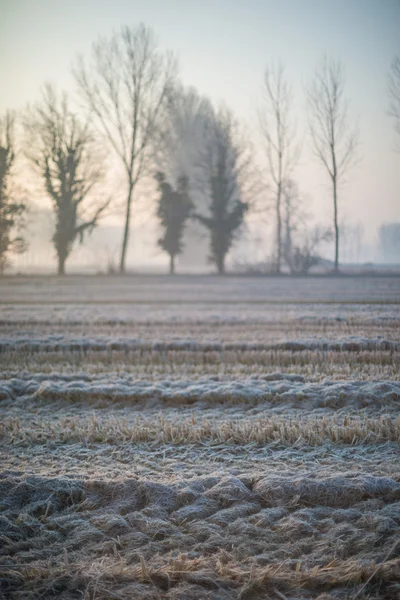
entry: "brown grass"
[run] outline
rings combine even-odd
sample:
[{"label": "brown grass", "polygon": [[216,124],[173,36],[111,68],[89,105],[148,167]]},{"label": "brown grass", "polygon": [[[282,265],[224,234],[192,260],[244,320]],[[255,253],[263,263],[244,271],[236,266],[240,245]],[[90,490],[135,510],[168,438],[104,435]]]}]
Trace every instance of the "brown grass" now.
[{"label": "brown grass", "polygon": [[322,445],[327,442],[350,445],[392,442],[400,442],[400,417],[389,417],[361,418],[357,416],[308,418],[299,420],[294,415],[288,418],[276,417],[264,417],[230,420],[222,419],[212,420],[198,418],[194,412],[190,418],[183,418],[178,421],[166,419],[162,413],[149,418],[137,417],[133,422],[123,418],[94,416],[85,418],[65,417],[55,421],[35,420],[33,427],[30,421],[24,420],[22,427],[18,417],[6,418],[0,425],[0,439],[5,443],[17,444],[24,442],[45,444],[50,442],[59,443],[84,442],[114,444],[128,443],[191,444],[201,443],[246,445],[251,444],[265,445],[275,441],[283,445],[311,446]]}]

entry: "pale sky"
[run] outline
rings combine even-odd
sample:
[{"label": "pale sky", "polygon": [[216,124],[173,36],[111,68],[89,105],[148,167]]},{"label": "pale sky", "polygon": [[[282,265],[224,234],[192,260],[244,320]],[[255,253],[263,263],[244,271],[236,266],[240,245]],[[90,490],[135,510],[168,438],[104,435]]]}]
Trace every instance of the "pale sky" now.
[{"label": "pale sky", "polygon": [[[153,28],[162,47],[173,51],[179,59],[182,80],[217,102],[224,101],[246,122],[254,142],[258,143],[256,109],[261,95],[264,69],[269,60],[281,60],[286,67],[286,74],[294,89],[298,132],[306,134],[307,128],[303,87],[310,79],[317,63],[325,53],[344,62],[346,73],[346,92],[351,101],[351,118],[359,121],[361,145],[359,166],[351,172],[340,197],[340,213],[352,222],[363,222],[367,242],[372,243],[380,223],[400,220],[400,155],[393,151],[395,138],[393,124],[387,114],[387,76],[391,60],[400,50],[400,0],[112,0],[0,0],[0,111],[10,108],[20,109],[36,98],[44,81],[51,81],[72,91],[71,63],[78,53],[88,56],[92,42],[100,35],[109,35],[123,24],[134,25],[142,21]],[[323,170],[309,153],[309,139],[305,134],[303,158],[296,171],[296,177],[303,192],[309,197],[316,219],[330,221],[331,201]]]}]

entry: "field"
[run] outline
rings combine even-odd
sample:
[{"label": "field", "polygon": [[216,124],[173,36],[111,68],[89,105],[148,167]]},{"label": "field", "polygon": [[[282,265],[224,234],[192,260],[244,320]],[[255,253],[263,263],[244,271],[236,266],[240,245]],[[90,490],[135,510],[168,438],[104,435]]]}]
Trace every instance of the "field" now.
[{"label": "field", "polygon": [[70,277],[64,279],[16,277],[0,280],[0,597],[8,599],[173,600],[299,600],[400,599],[400,277],[340,278],[94,277]]}]

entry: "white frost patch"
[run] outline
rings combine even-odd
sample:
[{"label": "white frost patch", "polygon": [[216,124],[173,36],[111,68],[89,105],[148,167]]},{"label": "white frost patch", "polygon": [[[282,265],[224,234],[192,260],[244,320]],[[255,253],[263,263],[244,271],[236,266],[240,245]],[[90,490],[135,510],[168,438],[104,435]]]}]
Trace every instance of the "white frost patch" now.
[{"label": "white frost patch", "polygon": [[392,381],[326,381],[322,383],[305,382],[302,377],[282,374],[260,376],[239,380],[232,380],[226,377],[215,377],[198,380],[138,380],[128,374],[119,374],[113,373],[89,376],[84,374],[65,375],[57,374],[32,374],[26,373],[13,378],[0,380],[0,400],[12,401],[18,398],[52,400],[66,400],[74,402],[88,402],[101,403],[105,401],[129,403],[133,404],[142,403],[151,406],[161,404],[227,403],[263,403],[267,409],[277,406],[307,409],[326,408],[338,409],[343,407],[360,408],[366,407],[379,408],[400,402],[400,382]]},{"label": "white frost patch", "polygon": [[[275,304],[255,304],[250,301],[231,305],[223,301],[212,305],[203,304],[193,295],[194,302],[186,303],[167,304],[152,302],[148,304],[137,304],[130,302],[123,304],[116,303],[96,304],[54,304],[48,303],[48,299],[42,304],[30,305],[18,304],[0,305],[0,323],[15,323],[30,328],[36,325],[48,325],[64,323],[72,325],[91,324],[102,325],[145,323],[149,324],[181,322],[190,323],[249,323],[253,322],[270,323],[281,321],[317,322],[322,321],[326,323],[341,322],[354,318],[374,322],[399,320],[400,305],[388,304],[318,304],[314,302],[307,304],[286,304],[282,302]],[[27,298],[31,297],[28,293]]]},{"label": "white frost patch", "polygon": [[35,333],[25,331],[14,337],[0,337],[0,353],[14,350],[30,352],[71,352],[121,351],[126,352],[138,350],[163,352],[176,351],[206,352],[243,351],[272,351],[276,350],[297,352],[306,350],[319,351],[339,351],[350,352],[373,351],[400,351],[400,341],[389,340],[382,337],[371,338],[356,336],[349,336],[334,340],[322,338],[303,339],[269,343],[251,342],[198,342],[194,338],[165,341],[156,341],[133,338],[125,338],[103,337],[96,338],[86,337],[72,337],[59,334],[36,338]]}]

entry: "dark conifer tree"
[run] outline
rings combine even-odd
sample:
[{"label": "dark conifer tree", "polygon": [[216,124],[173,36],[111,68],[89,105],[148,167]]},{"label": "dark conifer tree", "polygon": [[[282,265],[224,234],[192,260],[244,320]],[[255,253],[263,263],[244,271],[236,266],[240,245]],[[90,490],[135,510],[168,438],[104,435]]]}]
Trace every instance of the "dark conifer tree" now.
[{"label": "dark conifer tree", "polygon": [[227,110],[219,114],[216,121],[212,144],[210,148],[210,159],[207,165],[210,177],[209,186],[210,191],[208,200],[207,214],[196,213],[195,217],[202,225],[208,229],[210,237],[210,261],[216,265],[219,274],[224,274],[226,256],[234,241],[248,209],[248,204],[242,201],[240,181],[241,161],[243,149],[235,143],[233,134],[234,124],[232,116]]},{"label": "dark conifer tree", "polygon": [[182,175],[178,180],[176,190],[166,181],[165,173],[157,172],[156,177],[158,184],[160,195],[158,202],[157,213],[163,231],[162,235],[158,241],[159,246],[169,254],[170,258],[170,274],[175,274],[175,258],[182,252],[183,246],[183,241],[182,241],[185,225],[190,215],[192,208],[192,204],[189,196],[188,187],[188,178]]},{"label": "dark conifer tree", "polygon": [[3,118],[0,118],[0,274],[2,274],[8,263],[9,252],[20,252],[24,250],[25,246],[23,238],[15,234],[15,230],[20,221],[22,216],[25,211],[25,205],[21,202],[17,202],[13,197],[12,183],[13,169],[16,157],[14,139],[14,118],[11,113],[7,113]]}]

